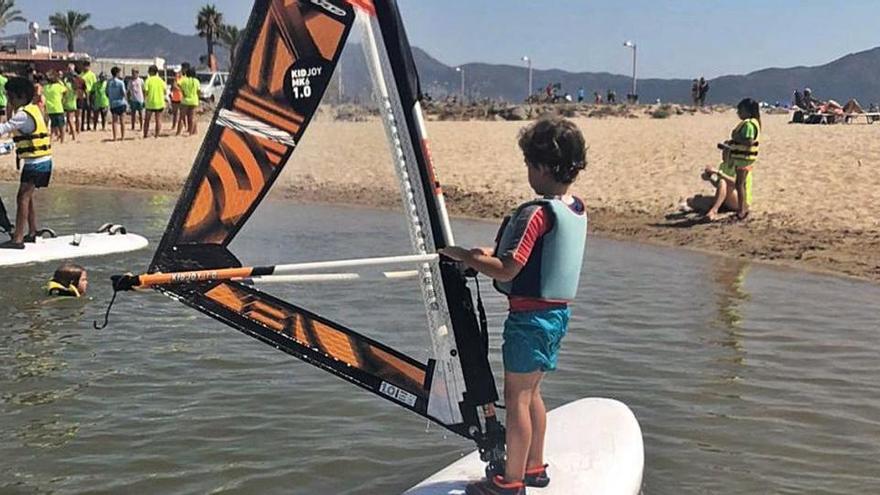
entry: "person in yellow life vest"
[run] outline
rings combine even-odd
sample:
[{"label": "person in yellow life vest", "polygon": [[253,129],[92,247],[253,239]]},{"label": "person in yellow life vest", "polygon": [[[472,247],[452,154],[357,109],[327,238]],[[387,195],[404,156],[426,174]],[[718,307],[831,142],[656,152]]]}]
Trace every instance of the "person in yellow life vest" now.
[{"label": "person in yellow life vest", "polygon": [[151,119],[155,119],[155,128],[154,137],[158,138],[161,130],[161,116],[165,109],[165,99],[167,87],[165,81],[158,76],[158,67],[152,64],[148,69],[148,76],[144,84],[145,100],[145,108],[146,112],[143,129],[143,137],[147,138]]},{"label": "person in yellow life vest", "polygon": [[737,113],[741,121],[732,132],[731,139],[717,145],[722,151],[722,162],[718,170],[707,168],[702,176],[716,187],[715,201],[706,215],[706,219],[710,221],[716,220],[722,207],[737,213],[737,219],[744,220],[749,216],[749,206],[752,201],[752,169],[758,157],[761,128],[760,108],[758,102],[747,97],[737,104]]},{"label": "person in yellow life vest", "polygon": [[52,71],[47,76],[48,80],[44,88],[45,107],[50,123],[52,136],[56,137],[60,143],[64,143],[65,123],[64,99],[67,89],[59,78],[57,72]]},{"label": "person in yellow life vest", "polygon": [[180,135],[185,122],[189,136],[197,133],[197,129],[196,124],[195,113],[199,105],[200,82],[196,74],[195,69],[189,68],[186,76],[178,82],[182,95],[179,120],[177,126],[177,135]]},{"label": "person in yellow life vest", "polygon": [[81,297],[85,295],[88,288],[88,278],[86,269],[80,265],[69,262],[65,262],[58,267],[45,287],[46,291],[49,296],[75,297]]},{"label": "person in yellow life vest", "polygon": [[[34,242],[38,231],[34,203],[34,189],[48,187],[52,170],[52,147],[48,128],[38,106],[32,102],[35,94],[35,86],[31,81],[20,77],[13,77],[8,80],[6,87],[9,107],[16,110],[13,116],[7,122],[0,124],[0,135],[12,134],[16,147],[16,160],[22,164],[20,184],[17,196],[17,207],[15,227],[11,240],[0,244],[0,249],[25,249],[24,242]],[[24,234],[27,226],[28,235]]]}]

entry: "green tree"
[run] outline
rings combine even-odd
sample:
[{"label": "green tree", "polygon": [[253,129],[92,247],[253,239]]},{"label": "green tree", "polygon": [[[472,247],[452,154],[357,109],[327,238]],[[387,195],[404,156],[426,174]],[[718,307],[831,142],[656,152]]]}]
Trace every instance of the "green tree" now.
[{"label": "green tree", "polygon": [[201,8],[197,16],[196,28],[200,37],[205,38],[207,43],[207,50],[209,65],[214,56],[214,45],[223,23],[223,17],[222,13],[218,11],[215,5],[211,4],[207,4]]},{"label": "green tree", "polygon": [[86,31],[94,29],[92,25],[88,24],[91,14],[78,12],[70,10],[65,13],[57,12],[49,18],[50,25],[65,36],[67,43],[67,48],[69,52],[74,52],[75,42],[76,37]]},{"label": "green tree", "polygon": [[227,47],[229,51],[229,63],[231,68],[235,60],[237,50],[241,40],[242,31],[238,27],[233,25],[224,24],[219,27],[218,38],[221,44]]},{"label": "green tree", "polygon": [[15,0],[0,0],[0,33],[4,30],[7,25],[13,22],[26,22],[26,19],[21,15],[21,11],[15,8]]}]

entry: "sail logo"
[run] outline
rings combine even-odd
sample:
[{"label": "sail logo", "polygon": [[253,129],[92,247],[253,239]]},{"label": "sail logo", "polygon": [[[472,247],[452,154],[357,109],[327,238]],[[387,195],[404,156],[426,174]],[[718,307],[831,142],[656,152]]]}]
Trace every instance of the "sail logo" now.
[{"label": "sail logo", "polygon": [[415,395],[384,381],[380,384],[380,392],[389,397],[411,407],[414,407],[417,399]]},{"label": "sail logo", "polygon": [[331,3],[327,0],[310,0],[312,4],[313,4],[335,15],[340,17],[344,17],[347,15],[346,11],[339,7]]}]

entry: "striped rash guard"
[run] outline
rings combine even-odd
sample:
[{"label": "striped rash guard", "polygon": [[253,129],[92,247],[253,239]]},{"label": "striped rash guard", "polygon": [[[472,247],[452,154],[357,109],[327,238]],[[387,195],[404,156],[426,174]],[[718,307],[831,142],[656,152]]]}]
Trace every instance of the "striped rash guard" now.
[{"label": "striped rash guard", "polygon": [[583,258],[587,221],[584,203],[580,198],[574,197],[570,205],[557,198],[540,199],[523,204],[503,223],[496,239],[495,255],[500,258],[510,257],[522,267],[518,275],[510,282],[495,282],[495,288],[508,296],[509,310],[513,312],[541,310],[564,307],[575,297]]}]

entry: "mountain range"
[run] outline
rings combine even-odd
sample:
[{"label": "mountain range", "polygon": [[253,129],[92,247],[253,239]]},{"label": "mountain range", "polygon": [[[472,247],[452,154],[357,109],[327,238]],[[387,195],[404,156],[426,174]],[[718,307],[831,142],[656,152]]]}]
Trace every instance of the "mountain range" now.
[{"label": "mountain range", "polygon": [[[743,75],[729,75],[710,80],[709,102],[731,104],[746,96],[769,102],[789,101],[794,90],[811,87],[815,96],[843,102],[854,96],[864,104],[880,101],[880,47],[844,56],[825,65],[810,67],[770,68]],[[185,61],[197,61],[206,52],[205,41],[197,36],[175,33],[158,24],[137,23],[123,28],[99,29],[85,32],[77,41],[76,49],[100,58],[119,57],[141,58],[164,57],[168,63],[175,64]],[[500,99],[513,102],[522,101],[527,92],[528,72],[524,66],[476,63],[462,65],[465,77],[465,92],[470,97]],[[591,72],[575,73],[557,69],[537,70],[533,72],[534,92],[550,83],[561,83],[563,92],[576,93],[582,86],[589,96],[595,91],[603,93],[612,88],[621,97],[630,91],[631,80],[629,76]],[[436,97],[460,93],[461,75],[455,67],[446,65],[419,48],[413,48],[414,56],[424,91]],[[342,93],[346,99],[363,99],[368,97],[369,77],[359,47],[350,44],[342,55]],[[686,103],[690,101],[691,79],[639,79],[638,85],[641,102],[652,102],[658,99],[664,102]],[[218,59],[223,66],[228,65],[228,53],[224,47],[218,47]],[[56,35],[54,45],[59,48],[67,45],[62,35]],[[16,42],[22,46],[26,41],[21,35]]]}]

